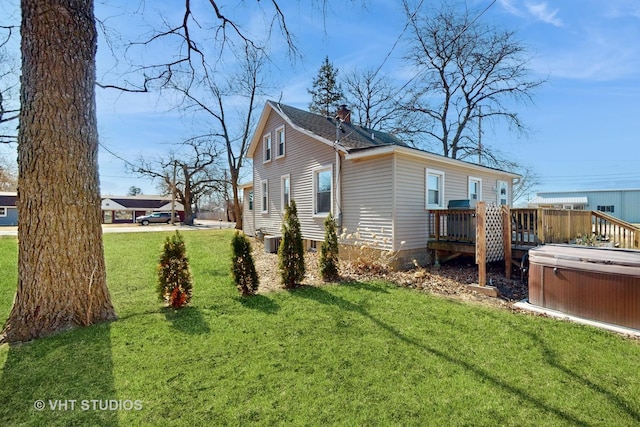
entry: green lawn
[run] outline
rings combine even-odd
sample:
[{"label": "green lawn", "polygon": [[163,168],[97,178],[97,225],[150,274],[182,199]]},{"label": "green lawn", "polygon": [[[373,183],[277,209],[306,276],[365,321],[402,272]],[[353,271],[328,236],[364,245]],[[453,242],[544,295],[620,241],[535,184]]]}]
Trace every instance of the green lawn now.
[{"label": "green lawn", "polygon": [[[579,325],[453,301],[380,282],[337,285],[280,292],[240,299],[229,275],[229,231],[183,232],[194,276],[193,306],[178,312],[162,308],[155,295],[155,268],[166,233],[105,234],[109,289],[120,320],[74,331],[22,345],[0,346],[0,426],[85,425],[127,426],[140,425],[345,425],[490,425],[598,425],[627,426],[640,424],[640,345],[614,334]],[[0,317],[7,319],[16,284],[16,238],[0,238]],[[36,411],[37,400],[42,400],[46,408]],[[66,407],[50,407],[66,401]]]}]

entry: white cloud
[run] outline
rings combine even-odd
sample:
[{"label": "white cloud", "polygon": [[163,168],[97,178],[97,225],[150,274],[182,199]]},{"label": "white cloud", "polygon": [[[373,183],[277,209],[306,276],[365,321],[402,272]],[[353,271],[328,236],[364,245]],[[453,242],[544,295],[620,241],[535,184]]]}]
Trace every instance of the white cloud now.
[{"label": "white cloud", "polygon": [[558,9],[549,10],[548,6],[546,2],[540,3],[527,3],[526,6],[528,12],[538,19],[546,23],[556,26],[563,26],[562,20],[557,17]]},{"label": "white cloud", "polygon": [[515,2],[512,0],[498,0],[501,5],[507,12],[517,16],[521,16],[521,13],[517,7],[513,4]]}]

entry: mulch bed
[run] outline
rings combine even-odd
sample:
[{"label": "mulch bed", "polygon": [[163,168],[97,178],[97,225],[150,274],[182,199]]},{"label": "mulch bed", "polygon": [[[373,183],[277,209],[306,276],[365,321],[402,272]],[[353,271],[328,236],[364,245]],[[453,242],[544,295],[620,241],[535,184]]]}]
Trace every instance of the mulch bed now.
[{"label": "mulch bed", "polygon": [[[354,269],[352,265],[345,262],[341,263],[340,268],[342,282],[385,280],[400,286],[418,290],[450,298],[468,301],[474,301],[484,304],[513,309],[513,303],[526,299],[528,295],[528,286],[519,280],[519,271],[512,272],[512,280],[507,280],[504,276],[504,263],[489,264],[487,268],[487,284],[496,287],[501,294],[498,298],[486,296],[473,290],[466,285],[478,283],[478,270],[472,258],[466,257],[461,257],[446,263],[439,267],[417,268],[405,271],[387,271],[379,269],[372,271],[363,271]],[[252,243],[254,260],[260,279],[259,293],[266,293],[283,289],[278,269],[278,259],[277,254],[265,253],[263,243],[256,239],[252,239]],[[324,284],[318,272],[318,252],[306,252],[305,257],[306,275],[301,285],[312,286],[320,286]]]}]

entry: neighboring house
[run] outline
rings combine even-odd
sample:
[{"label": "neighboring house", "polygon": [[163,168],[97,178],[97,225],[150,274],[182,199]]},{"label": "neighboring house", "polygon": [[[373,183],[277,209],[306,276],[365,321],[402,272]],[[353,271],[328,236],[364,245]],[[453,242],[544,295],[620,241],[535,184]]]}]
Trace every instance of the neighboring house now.
[{"label": "neighboring house", "polygon": [[335,118],[318,115],[268,100],[263,111],[248,150],[247,157],[253,160],[253,183],[243,186],[244,206],[244,231],[251,236],[258,230],[266,234],[279,235],[285,207],[291,199],[296,201],[302,234],[309,248],[315,248],[324,238],[324,220],[331,211],[342,231],[352,233],[358,231],[361,240],[382,249],[397,251],[401,264],[410,264],[414,258],[421,263],[427,263],[428,209],[446,209],[450,200],[465,199],[511,205],[513,181],[520,178],[515,174],[457,160],[409,147],[392,135],[364,128],[350,123],[348,110],[342,106]]},{"label": "neighboring house", "polygon": [[18,224],[18,220],[16,204],[17,192],[0,192],[0,225],[10,225],[14,226]]},{"label": "neighboring house", "polygon": [[[138,196],[103,196],[101,204],[102,208],[102,223],[135,223],[135,217],[157,212],[171,212],[171,198],[163,196],[151,196],[142,195]],[[17,193],[13,192],[0,192],[0,225],[18,225],[18,218],[16,203]],[[182,204],[176,201],[175,205],[176,215],[180,217],[180,221],[184,221],[184,210]]]},{"label": "neighboring house", "polygon": [[[171,212],[172,208],[172,202],[171,197],[161,196],[137,195],[139,196],[103,196],[101,204],[102,210],[102,222],[106,224],[115,223],[135,223],[135,218],[155,212]],[[176,201],[175,206],[176,215],[179,216],[180,221],[184,221],[184,210],[183,205]]]},{"label": "neighboring house", "polygon": [[545,207],[569,209],[579,209],[601,211],[627,222],[634,223],[640,223],[640,189],[623,189],[619,190],[593,190],[577,191],[555,192],[539,192],[536,197],[527,203],[531,207]]}]

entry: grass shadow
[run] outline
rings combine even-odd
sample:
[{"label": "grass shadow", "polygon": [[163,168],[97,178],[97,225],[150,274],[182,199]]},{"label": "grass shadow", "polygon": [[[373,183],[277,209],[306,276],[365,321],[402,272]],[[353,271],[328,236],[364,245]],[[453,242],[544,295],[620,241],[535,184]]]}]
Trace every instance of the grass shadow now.
[{"label": "grass shadow", "polygon": [[237,299],[244,307],[256,310],[261,311],[268,314],[274,314],[278,312],[280,308],[278,304],[273,300],[261,294],[257,294],[250,296],[238,296]]},{"label": "grass shadow", "polygon": [[210,328],[201,312],[197,307],[187,306],[176,310],[170,307],[162,308],[166,319],[172,323],[172,327],[182,332],[195,335],[200,334],[205,334],[210,332]]},{"label": "grass shadow", "polygon": [[468,360],[429,345],[424,341],[406,335],[392,325],[373,315],[364,307],[333,294],[319,287],[302,287],[289,292],[293,296],[312,300],[319,303],[336,307],[350,312],[357,313],[375,324],[403,343],[417,348],[438,358],[443,362],[462,369],[482,382],[488,382],[494,387],[519,399],[543,410],[572,425],[583,426],[589,426],[588,422],[582,420],[560,407],[553,406],[547,402],[537,397],[524,388],[511,384],[496,374],[473,363],[473,360]]},{"label": "grass shadow", "polygon": [[591,380],[576,370],[569,367],[560,362],[561,358],[551,347],[543,337],[536,333],[531,331],[526,331],[519,328],[520,333],[527,336],[537,345],[547,364],[567,376],[571,378],[588,389],[596,392],[621,411],[627,413],[628,416],[634,420],[634,424],[640,425],[640,412],[633,409],[634,405],[632,401],[606,388],[602,385]]},{"label": "grass shadow", "polygon": [[[107,407],[109,401],[118,400],[114,381],[110,331],[110,324],[105,323],[78,329],[28,343],[10,345],[0,379],[0,425],[42,425],[53,426],[84,425],[118,426],[118,410],[100,410],[100,405]],[[91,400],[100,402],[94,404]]]},{"label": "grass shadow", "polygon": [[365,290],[371,292],[388,294],[389,290],[382,287],[373,285],[369,283],[357,281],[351,282],[343,282],[338,285],[360,290]]}]

